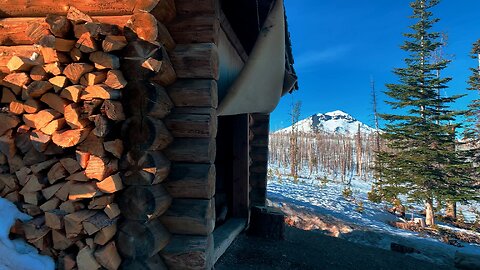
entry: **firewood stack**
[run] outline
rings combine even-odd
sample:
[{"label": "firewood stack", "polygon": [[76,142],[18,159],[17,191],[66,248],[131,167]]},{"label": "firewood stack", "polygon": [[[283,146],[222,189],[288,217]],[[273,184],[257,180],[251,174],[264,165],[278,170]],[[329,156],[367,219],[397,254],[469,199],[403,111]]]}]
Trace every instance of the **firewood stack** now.
[{"label": "firewood stack", "polygon": [[[173,139],[161,120],[168,114],[173,105],[164,89],[147,79],[168,84],[175,79],[175,73],[169,62],[164,46],[171,38],[158,43],[160,25],[150,13],[136,13],[123,28],[98,22],[71,6],[67,16],[48,15],[44,23],[30,25],[26,31],[38,46],[38,52],[30,58],[13,56],[8,63],[10,73],[3,79],[0,98],[0,196],[16,203],[20,209],[32,216],[33,220],[14,229],[14,233],[23,236],[43,253],[58,259],[58,269],[117,269],[122,262],[121,253],[125,259],[124,264],[135,266],[137,258],[155,262],[157,253],[169,241],[169,232],[155,219],[166,211],[172,199],[160,184],[169,174],[170,163],[159,150],[165,148]],[[114,239],[118,229],[120,240],[116,243]],[[117,225],[122,215],[128,220]],[[116,193],[126,188],[121,196]],[[155,266],[163,264],[161,259]]]}]

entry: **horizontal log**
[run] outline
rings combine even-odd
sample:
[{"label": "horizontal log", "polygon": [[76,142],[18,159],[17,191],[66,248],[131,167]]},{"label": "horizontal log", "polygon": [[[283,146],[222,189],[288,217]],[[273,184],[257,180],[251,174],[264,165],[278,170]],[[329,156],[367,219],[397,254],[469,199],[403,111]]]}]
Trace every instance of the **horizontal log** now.
[{"label": "horizontal log", "polygon": [[170,131],[174,137],[183,138],[215,138],[217,134],[217,130],[218,126],[217,121],[217,116],[214,114],[207,115],[193,114],[183,114],[174,113],[176,114],[171,114],[165,119],[165,123],[167,127]]},{"label": "horizontal log", "polygon": [[171,62],[177,74],[178,78],[207,79],[212,79],[219,80],[219,59],[218,50],[215,44],[211,43],[199,43],[197,44],[179,44],[170,55]]},{"label": "horizontal log", "polygon": [[214,255],[214,243],[212,235],[206,236],[194,236],[174,235],[167,246],[160,253],[169,269],[178,270],[197,270],[210,269],[213,267]]},{"label": "horizontal log", "polygon": [[131,149],[142,151],[153,150],[161,150],[168,146],[172,141],[174,139],[161,120],[156,119],[149,117],[142,118],[138,117],[132,117],[125,121],[122,128],[122,135],[125,139],[125,145]]},{"label": "horizontal log", "polygon": [[160,119],[161,119],[168,115],[173,107],[173,104],[166,91],[163,87],[155,83],[143,81],[130,81],[124,91],[124,104],[126,104],[125,108],[130,115],[141,116],[145,115]]},{"label": "horizontal log", "polygon": [[174,234],[193,235],[202,235],[207,236],[213,232],[215,225],[215,206],[214,199],[208,200],[182,199],[174,199],[170,208],[159,218],[170,232]]},{"label": "horizontal log", "polygon": [[[2,17],[24,17],[45,16],[51,14],[62,15],[66,15],[69,6],[73,6],[79,10],[91,16],[130,15],[135,12],[142,11],[151,12],[158,4],[168,0],[106,0],[102,1],[92,0],[79,1],[71,0],[61,0],[53,2],[46,0],[39,0],[32,2],[28,0],[5,0],[1,1],[2,5],[0,9]],[[162,8],[169,8],[164,3]],[[171,7],[170,14],[174,11]]]},{"label": "horizontal log", "polygon": [[174,84],[168,88],[168,92],[175,106],[180,107],[207,107],[218,108],[218,86],[216,80],[186,80],[179,80]]},{"label": "horizontal log", "polygon": [[211,199],[215,193],[215,188],[216,172],[215,165],[204,164],[174,163],[172,166],[170,174],[164,185],[167,190],[173,198],[186,198],[207,199]]},{"label": "horizontal log", "polygon": [[118,203],[122,214],[124,217],[131,220],[144,221],[152,220],[165,213],[170,206],[172,199],[171,197],[162,185],[155,185],[153,186],[131,186],[126,189],[119,199]]},{"label": "horizontal log", "polygon": [[182,162],[201,163],[212,164],[215,162],[216,150],[216,141],[214,138],[202,139],[191,139],[177,138],[167,149],[166,147],[165,153],[170,160],[176,162]]},{"label": "horizontal log", "polygon": [[122,162],[123,169],[127,172],[124,173],[123,182],[127,185],[153,185],[158,184],[164,181],[170,173],[171,166],[170,162],[161,151],[149,151],[143,153],[139,157],[132,152],[130,152],[126,155],[125,162]]},{"label": "horizontal log", "polygon": [[120,224],[117,239],[117,243],[122,243],[117,246],[119,252],[123,257],[133,259],[131,258],[146,259],[152,257],[165,247],[171,238],[170,234],[157,218],[155,220],[146,223],[133,221],[127,221]]},{"label": "horizontal log", "polygon": [[175,20],[168,25],[168,28],[173,38],[176,42],[180,44],[201,43],[213,43],[218,44],[219,31],[220,27],[220,22],[215,14],[202,14],[193,16],[185,15],[176,17]]},{"label": "horizontal log", "polygon": [[177,0],[175,1],[177,13],[179,15],[183,15],[206,14],[213,14],[218,13],[220,7],[219,6],[220,1],[214,0],[197,0],[194,2],[190,0]]}]

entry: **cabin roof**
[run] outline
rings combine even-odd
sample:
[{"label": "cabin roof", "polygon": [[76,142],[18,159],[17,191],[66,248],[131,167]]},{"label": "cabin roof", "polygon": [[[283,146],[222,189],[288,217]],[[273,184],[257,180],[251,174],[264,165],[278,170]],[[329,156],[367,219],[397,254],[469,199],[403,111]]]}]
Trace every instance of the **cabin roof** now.
[{"label": "cabin roof", "polygon": [[[224,12],[247,54],[250,54],[257,40],[260,30],[266,19],[273,5],[275,0],[238,0],[234,1],[228,0],[221,0],[221,5]],[[288,25],[287,17],[285,13],[285,27],[286,33],[285,37],[286,53],[286,72],[296,79],[296,72],[294,66],[294,60],[291,40]],[[298,83],[295,82],[290,92],[298,89]]]}]

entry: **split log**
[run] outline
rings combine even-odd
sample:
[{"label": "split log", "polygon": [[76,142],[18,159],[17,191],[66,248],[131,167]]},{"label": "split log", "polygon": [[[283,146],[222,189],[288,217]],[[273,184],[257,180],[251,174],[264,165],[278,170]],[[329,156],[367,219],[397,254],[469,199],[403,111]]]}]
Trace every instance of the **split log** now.
[{"label": "split log", "polygon": [[119,199],[118,203],[122,214],[124,217],[130,220],[145,221],[154,219],[165,213],[171,203],[171,198],[162,185],[156,185],[152,186],[131,186],[127,188]]},{"label": "split log", "polygon": [[72,28],[71,22],[65,16],[61,16],[52,14],[48,14],[45,21],[49,26],[49,29],[52,34],[57,37],[64,37],[68,36]]},{"label": "split log", "polygon": [[47,73],[42,65],[37,65],[32,68],[30,72],[30,78],[35,81],[47,80]]},{"label": "split log", "polygon": [[133,221],[127,221],[119,226],[118,242],[123,244],[118,246],[118,250],[120,254],[127,258],[149,258],[156,254],[166,246],[170,239],[170,235],[158,219],[145,223]]},{"label": "split log", "polygon": [[117,227],[116,223],[115,223],[111,225],[103,228],[97,233],[95,234],[94,241],[95,244],[102,245],[102,246],[109,242],[115,236],[117,231]]},{"label": "split log", "polygon": [[166,228],[173,234],[196,235],[202,235],[207,236],[213,232],[215,225],[215,203],[213,199],[209,200],[179,199],[174,199],[170,207],[160,219]]},{"label": "split log", "polygon": [[111,88],[116,89],[120,89],[124,88],[127,84],[127,82],[124,77],[122,72],[119,70],[111,70],[107,72],[107,77],[104,83]]},{"label": "split log", "polygon": [[33,81],[32,83],[28,85],[27,90],[26,90],[28,95],[33,98],[40,98],[40,97],[51,89],[53,88],[53,86],[50,82],[46,81]]},{"label": "split log", "polygon": [[2,87],[0,94],[0,103],[8,104],[9,103],[16,100],[15,94],[8,88],[6,87]]},{"label": "split log", "polygon": [[92,53],[98,50],[98,46],[96,41],[90,32],[85,32],[79,37],[75,46],[77,48],[82,52],[85,53]]},{"label": "split log", "polygon": [[167,181],[165,181],[164,186],[173,198],[187,198],[210,199],[214,196],[215,192],[216,170],[215,165],[199,164],[193,164],[173,163],[170,174]]},{"label": "split log", "polygon": [[83,228],[81,224],[84,221],[89,218],[93,216],[97,213],[96,211],[86,210],[82,210],[66,215],[64,218],[65,229],[67,238],[73,238],[75,237],[82,232]]},{"label": "split log", "polygon": [[164,156],[162,152],[158,151],[148,151],[139,157],[131,152],[127,154],[126,159],[128,166],[128,170],[124,174],[124,183],[127,185],[152,185],[161,183],[167,177],[170,172],[170,168],[171,164],[169,160]]},{"label": "split log", "polygon": [[60,199],[54,197],[54,198],[51,199],[47,201],[41,205],[40,204],[40,208],[43,212],[52,211],[56,209],[57,209],[60,204]]},{"label": "split log", "polygon": [[109,100],[104,100],[103,104],[101,109],[108,118],[114,121],[121,121],[125,120],[125,115],[123,111],[123,107],[121,102]]},{"label": "split log", "polygon": [[86,129],[82,129],[66,130],[55,132],[52,136],[52,141],[57,145],[63,148],[68,148],[77,145],[85,140],[89,133],[90,133],[91,129],[87,128]]},{"label": "split log", "polygon": [[55,119],[56,119],[60,118],[61,114],[58,112],[52,109],[44,109],[46,110],[42,110],[35,114],[24,114],[23,116],[23,120],[26,125],[32,128],[37,129],[41,129],[48,125],[49,123]]},{"label": "split log", "polygon": [[13,101],[11,101],[9,105],[9,112],[12,114],[16,115],[20,115],[24,113],[24,107],[22,102],[15,100]]},{"label": "split log", "polygon": [[169,95],[176,107],[207,107],[218,108],[218,88],[216,80],[178,80],[175,84],[169,87],[168,90]]},{"label": "split log", "polygon": [[27,99],[24,104],[24,108],[25,112],[29,114],[33,114],[39,112],[42,107],[42,104],[37,100],[30,98],[31,99]]},{"label": "split log", "polygon": [[72,6],[68,7],[67,18],[75,24],[79,24],[88,22],[92,22],[93,20],[92,18],[83,12]]},{"label": "split log", "polygon": [[81,61],[83,57],[83,53],[77,48],[72,48],[72,50],[70,52],[70,58],[74,61],[72,62],[77,62]]},{"label": "split log", "polygon": [[66,113],[65,112],[65,108],[69,105],[68,101],[53,93],[46,93],[41,97],[40,101],[41,101],[46,104],[51,108],[57,111],[62,114]]},{"label": "split log", "polygon": [[98,72],[93,72],[85,74],[81,79],[80,82],[83,86],[89,86],[102,83],[106,80],[106,72],[100,71]]},{"label": "split log", "polygon": [[124,101],[128,106],[126,108],[130,115],[139,116],[145,115],[160,119],[161,119],[168,115],[173,107],[173,104],[164,88],[157,84],[140,81],[135,81],[133,82],[129,82],[125,90]]},{"label": "split log", "polygon": [[118,204],[114,203],[107,205],[104,210],[104,211],[107,215],[109,218],[113,219],[120,215],[121,212],[120,211]]},{"label": "split log", "polygon": [[58,164],[53,165],[49,171],[47,175],[48,180],[50,184],[53,184],[60,180],[65,178],[68,176],[68,172],[65,169],[61,163],[56,163]]},{"label": "split log", "polygon": [[21,94],[22,90],[26,89],[26,87],[31,81],[31,80],[27,74],[23,72],[18,72],[20,73],[11,73],[4,77],[2,82],[2,86],[3,85],[11,89],[15,95],[17,95]]},{"label": "split log", "polygon": [[112,126],[112,122],[108,120],[108,118],[102,115],[97,115],[89,117],[89,119],[93,120],[95,124],[95,128],[92,132],[97,136],[102,138],[107,137],[107,135],[111,132]]},{"label": "split log", "polygon": [[6,66],[11,72],[20,71],[29,71],[35,66],[35,62],[30,59],[30,58],[18,56],[13,56],[8,62]]},{"label": "split log", "polygon": [[118,69],[120,66],[120,61],[118,57],[112,54],[107,53],[99,51],[95,52],[94,52],[89,55],[89,60],[94,63],[96,68],[100,70],[103,69]]},{"label": "split log", "polygon": [[95,270],[101,268],[101,267],[96,260],[93,254],[94,250],[93,252],[90,247],[86,246],[80,250],[76,258],[77,263],[78,267],[79,270]]},{"label": "split log", "polygon": [[107,158],[103,158],[91,155],[88,162],[87,166],[85,170],[85,175],[90,179],[95,179],[99,181],[103,180],[107,177],[118,171],[118,160],[111,160]]},{"label": "split log", "polygon": [[103,51],[108,53],[109,52],[122,50],[123,48],[127,46],[127,41],[125,37],[123,36],[117,36],[109,35],[105,37],[105,38],[102,42],[102,47]]},{"label": "split log", "polygon": [[45,225],[51,229],[60,230],[64,228],[64,218],[68,213],[64,211],[57,209],[59,210],[48,211],[50,212],[45,212]]},{"label": "split log", "polygon": [[102,229],[116,223],[116,220],[112,220],[108,218],[108,216],[104,213],[100,211],[93,216],[89,218],[82,222],[82,227],[83,225],[84,229],[88,235],[92,235],[96,233]]},{"label": "split log", "polygon": [[73,63],[66,66],[64,71],[63,72],[66,77],[74,84],[78,84],[78,83],[83,75],[90,72],[94,70],[94,68],[92,65],[84,63]]},{"label": "split log", "polygon": [[69,174],[73,174],[81,170],[81,168],[79,164],[75,159],[71,158],[64,158],[60,160],[60,162],[64,168],[68,171]]},{"label": "split log", "polygon": [[97,249],[94,254],[97,261],[98,262],[104,267],[109,270],[114,270],[118,269],[121,263],[121,259],[120,256],[117,251],[117,248],[114,241],[112,241],[106,245],[101,248]]},{"label": "split log", "polygon": [[57,192],[61,188],[66,184],[62,182],[62,183],[55,184],[49,187],[45,188],[42,190],[42,194],[46,200],[48,200],[52,198]]},{"label": "split log", "polygon": [[64,67],[58,62],[54,62],[56,63],[51,63],[43,65],[44,70],[49,74],[51,74],[55,76],[61,75],[64,71]]},{"label": "split log", "polygon": [[48,135],[53,135],[55,132],[60,130],[65,126],[66,122],[64,118],[58,118],[60,119],[55,119],[53,120],[48,124],[44,127],[40,129],[42,132]]},{"label": "split log", "polygon": [[102,210],[108,205],[112,204],[114,200],[114,195],[112,194],[108,195],[105,195],[93,198],[90,202],[88,206],[88,209],[97,210]]},{"label": "split log", "polygon": [[97,137],[92,131],[82,143],[78,145],[77,150],[83,152],[89,153],[91,155],[98,157],[105,157],[106,155],[105,148],[104,150],[103,143],[103,139],[99,137]]},{"label": "split log", "polygon": [[38,130],[35,130],[30,133],[30,139],[32,143],[32,145],[36,150],[40,152],[44,152],[47,148],[51,140],[51,136],[44,133]]},{"label": "split log", "polygon": [[203,79],[213,79],[218,80],[219,76],[219,59],[218,50],[215,44],[211,43],[200,43],[198,44],[181,44],[177,46],[170,56],[172,64],[178,77],[180,78]]},{"label": "split log", "polygon": [[102,194],[99,192],[94,183],[75,183],[70,186],[70,189],[68,199],[72,201],[80,200],[85,199],[91,199]]},{"label": "split log", "polygon": [[64,107],[64,115],[66,123],[72,128],[77,129],[82,129],[87,127],[92,123],[86,119],[82,119],[81,114],[81,107],[76,103],[72,103]]},{"label": "split log", "polygon": [[169,160],[179,162],[184,162],[201,163],[212,164],[215,162],[216,150],[216,143],[215,139],[211,138],[207,139],[179,139],[174,140],[172,144],[164,151]]},{"label": "split log", "polygon": [[166,148],[173,140],[172,136],[166,128],[162,121],[149,117],[142,118],[138,117],[133,117],[126,120],[123,125],[122,130],[123,137],[125,138],[125,144],[131,147],[141,151],[156,150],[160,150]]},{"label": "split log", "polygon": [[[0,152],[2,153],[8,158],[15,157],[16,153],[15,143],[13,135],[12,130],[8,130],[4,135],[0,137]],[[10,168],[12,171],[12,163],[11,165],[9,161]],[[24,159],[25,161],[25,156]]]},{"label": "split log", "polygon": [[96,185],[99,190],[104,193],[115,193],[123,189],[123,185],[122,180],[119,173],[106,178],[102,181],[101,182],[97,182]]},{"label": "split log", "polygon": [[46,64],[58,62],[62,64],[67,64],[71,62],[71,60],[67,54],[58,51],[53,48],[45,47],[40,47],[40,52],[44,61]]},{"label": "split log", "polygon": [[104,142],[104,147],[106,151],[110,153],[117,158],[120,159],[123,153],[123,148],[124,150],[123,143],[121,140],[118,139],[113,141]]},{"label": "split log", "polygon": [[148,42],[154,42],[158,41],[167,48],[171,50],[176,46],[175,42],[166,28],[162,23],[158,22],[154,15],[147,13],[141,12],[143,13],[137,13],[132,16],[125,26],[127,30],[131,30],[125,33],[130,40],[134,40],[138,38]]},{"label": "split log", "polygon": [[191,236],[175,235],[164,249],[160,253],[169,269],[179,270],[182,269],[193,269],[197,270],[204,269],[212,269],[214,262],[214,243],[212,235],[206,236]]},{"label": "split log", "polygon": [[2,113],[0,113],[0,123],[2,123],[0,126],[0,135],[6,134],[5,133],[5,132],[16,127],[20,124],[20,121],[18,117]]},{"label": "split log", "polygon": [[65,250],[72,246],[74,243],[75,242],[71,239],[68,239],[64,233],[62,231],[58,230],[52,230],[52,234],[53,248],[57,250]]},{"label": "split log", "polygon": [[68,85],[68,79],[64,76],[56,76],[48,80],[53,86],[55,92],[57,93]]},{"label": "split log", "polygon": [[177,79],[177,75],[174,69],[166,51],[163,47],[162,49],[162,64],[160,70],[154,77],[149,80],[153,82],[154,82],[166,87],[172,85]]},{"label": "split log", "polygon": [[116,100],[121,98],[121,96],[122,92],[111,88],[106,85],[102,84],[97,84],[99,85],[95,85],[87,86],[82,93],[81,98],[82,100],[103,99],[107,100],[110,99]]},{"label": "split log", "polygon": [[61,97],[72,101],[76,103],[80,101],[80,97],[82,92],[84,89],[84,87],[80,85],[72,85],[74,86],[69,86],[62,90],[60,95]]},{"label": "split log", "polygon": [[159,61],[163,60],[166,57],[159,46],[159,44],[155,44],[141,40],[137,40],[128,43],[124,50],[122,65],[121,69],[124,75],[127,80],[132,81],[147,79],[153,77],[156,73],[142,66],[145,61],[150,58],[156,59]]}]

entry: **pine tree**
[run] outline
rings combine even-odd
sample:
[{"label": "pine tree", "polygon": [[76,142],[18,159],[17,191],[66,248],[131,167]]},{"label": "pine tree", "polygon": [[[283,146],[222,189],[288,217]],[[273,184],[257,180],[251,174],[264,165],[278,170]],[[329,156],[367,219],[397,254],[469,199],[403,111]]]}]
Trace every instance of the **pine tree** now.
[{"label": "pine tree", "polygon": [[383,150],[378,153],[375,169],[378,181],[376,187],[385,201],[391,201],[401,194],[406,195],[410,201],[425,202],[426,224],[434,226],[434,200],[458,200],[463,199],[474,194],[470,188],[471,178],[465,177],[465,166],[455,150],[455,132],[458,126],[454,124],[455,118],[460,113],[450,109],[450,104],[462,96],[443,97],[437,94],[444,89],[452,78],[437,76],[444,70],[451,61],[444,59],[438,59],[434,61],[433,57],[436,50],[443,45],[439,40],[441,35],[431,29],[440,20],[433,17],[432,8],[439,4],[439,0],[416,0],[410,4],[413,11],[411,18],[417,21],[410,27],[413,32],[404,34],[407,39],[401,47],[409,55],[405,60],[406,67],[394,69],[394,73],[398,76],[399,80],[398,84],[387,84],[386,94],[391,98],[387,103],[395,113],[379,115],[387,122],[382,138],[387,141],[388,151]]},{"label": "pine tree", "polygon": [[301,101],[297,101],[294,105],[292,102],[291,114],[292,128],[290,136],[290,165],[291,175],[294,179],[295,184],[298,179],[298,175],[300,164],[299,156],[298,137],[299,137],[297,124],[299,120],[300,116],[301,106]]}]

